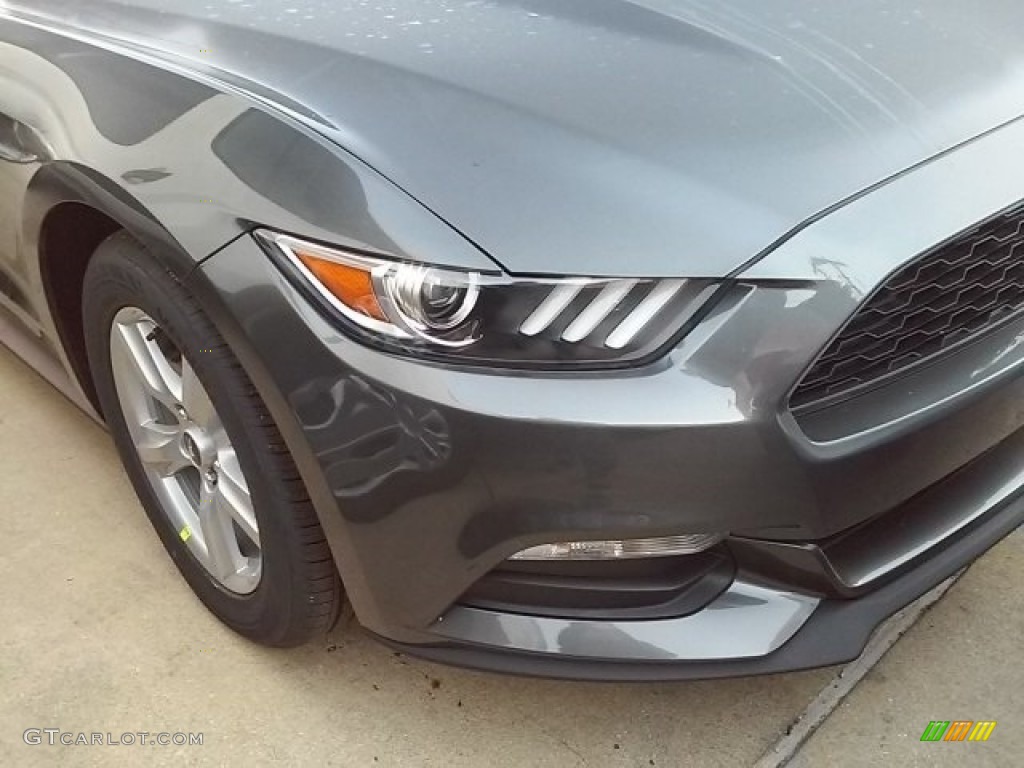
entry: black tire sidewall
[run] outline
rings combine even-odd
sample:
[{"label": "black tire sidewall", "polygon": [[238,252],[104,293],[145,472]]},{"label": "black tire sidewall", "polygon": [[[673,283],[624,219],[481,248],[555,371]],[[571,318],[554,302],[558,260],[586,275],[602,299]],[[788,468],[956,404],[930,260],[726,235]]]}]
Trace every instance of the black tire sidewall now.
[{"label": "black tire sidewall", "polygon": [[[265,413],[246,413],[238,406],[253,396],[252,386],[224,342],[177,277],[159,265],[134,239],[122,233],[114,236],[100,246],[89,265],[83,299],[83,318],[86,346],[102,411],[135,491],[168,553],[200,600],[225,623],[241,633],[268,644],[293,644],[287,636],[305,586],[296,566],[296,558],[301,556],[300,542],[278,512],[289,504],[288,491],[276,482],[276,466],[265,442]],[[111,365],[110,332],[116,314],[125,307],[136,307],[151,317],[182,352],[209,395],[234,446],[251,495],[260,533],[262,561],[261,582],[251,594],[242,595],[228,591],[194,557],[165,513],[147,477],[122,413]]]}]

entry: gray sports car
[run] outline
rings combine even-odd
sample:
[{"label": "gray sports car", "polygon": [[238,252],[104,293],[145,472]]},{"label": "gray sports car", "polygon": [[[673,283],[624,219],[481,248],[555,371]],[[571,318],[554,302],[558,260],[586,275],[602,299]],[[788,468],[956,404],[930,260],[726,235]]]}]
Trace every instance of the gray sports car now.
[{"label": "gray sports car", "polygon": [[365,629],[397,648],[437,660],[521,673],[600,679],[673,679],[766,673],[853,659],[882,620],[957,571],[1024,522],[1024,3],[1013,1],[765,0],[335,0],[14,0],[0,3],[0,336],[109,429],[152,525],[193,591],[225,624],[262,644],[295,645],[332,625],[346,600]]}]

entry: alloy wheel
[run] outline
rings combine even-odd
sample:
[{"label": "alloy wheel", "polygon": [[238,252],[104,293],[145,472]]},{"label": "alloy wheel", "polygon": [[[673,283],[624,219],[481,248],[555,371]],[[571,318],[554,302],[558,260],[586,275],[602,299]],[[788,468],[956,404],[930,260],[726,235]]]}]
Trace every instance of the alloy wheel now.
[{"label": "alloy wheel", "polygon": [[147,477],[166,517],[194,557],[222,587],[237,594],[249,594],[258,587],[263,569],[259,530],[249,489],[234,448],[221,419],[191,364],[154,320],[141,309],[126,306],[115,315],[110,332],[111,367],[121,408],[133,443]]}]

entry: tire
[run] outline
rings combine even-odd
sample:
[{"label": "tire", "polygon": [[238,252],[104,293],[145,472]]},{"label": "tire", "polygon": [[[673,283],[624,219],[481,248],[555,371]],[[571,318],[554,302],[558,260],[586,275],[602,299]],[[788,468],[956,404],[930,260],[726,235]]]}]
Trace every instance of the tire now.
[{"label": "tire", "polygon": [[166,550],[196,595],[219,620],[245,637],[268,646],[295,646],[332,627],[340,612],[344,594],[326,539],[293,461],[265,405],[232,352],[188,290],[127,233],[119,232],[102,243],[90,261],[83,285],[83,323],[88,356],[100,405],[127,473]]}]

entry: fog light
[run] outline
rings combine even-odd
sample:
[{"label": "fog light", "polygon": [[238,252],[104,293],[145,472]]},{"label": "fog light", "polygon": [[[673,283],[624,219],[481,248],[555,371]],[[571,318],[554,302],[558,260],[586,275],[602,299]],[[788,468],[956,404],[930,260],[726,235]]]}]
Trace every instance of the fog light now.
[{"label": "fog light", "polygon": [[631,559],[674,556],[696,554],[712,547],[724,538],[724,534],[691,534],[656,538],[567,542],[540,545],[526,549],[512,556],[510,560],[590,560]]}]

